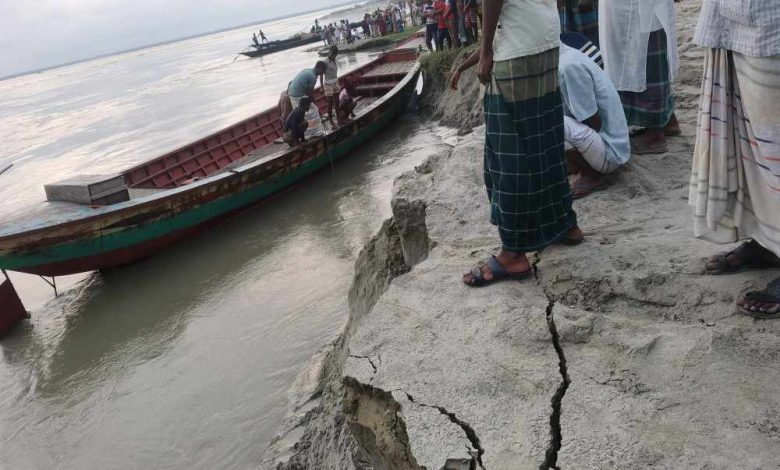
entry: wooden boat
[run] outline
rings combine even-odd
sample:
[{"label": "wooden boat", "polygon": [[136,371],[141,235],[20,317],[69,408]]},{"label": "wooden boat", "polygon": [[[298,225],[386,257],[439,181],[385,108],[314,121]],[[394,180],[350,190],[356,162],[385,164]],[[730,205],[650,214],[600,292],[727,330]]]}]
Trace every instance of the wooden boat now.
[{"label": "wooden boat", "polygon": [[[121,173],[130,195],[129,201],[99,207],[59,202],[45,202],[22,220],[3,223],[0,227],[0,268],[50,277],[122,266],[145,258],[289,186],[343,156],[373,135],[404,110],[416,88],[420,68],[414,49],[401,49],[387,53],[347,75],[355,83],[357,94],[362,97],[353,122],[295,148],[275,142],[282,136],[282,127],[276,106],[207,137],[129,169]],[[315,104],[324,112],[328,105],[319,90],[315,95]]]},{"label": "wooden boat", "polygon": [[251,58],[263,56],[277,52],[301,46],[312,44],[322,40],[319,34],[306,34],[286,39],[261,43],[260,47],[252,46],[254,49],[242,52],[240,54]]}]

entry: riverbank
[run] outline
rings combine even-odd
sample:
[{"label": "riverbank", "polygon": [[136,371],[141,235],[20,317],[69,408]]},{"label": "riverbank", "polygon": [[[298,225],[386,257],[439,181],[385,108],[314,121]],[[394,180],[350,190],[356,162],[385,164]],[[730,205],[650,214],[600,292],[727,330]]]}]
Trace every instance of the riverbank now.
[{"label": "riverbank", "polygon": [[[389,47],[394,46],[403,41],[417,34],[417,30],[415,29],[379,37],[357,40],[350,44],[338,46],[339,52],[342,53],[364,51]],[[329,48],[320,46],[313,48],[307,50],[311,52],[317,51],[319,56],[326,56],[328,52]]]},{"label": "riverbank", "polygon": [[[392,216],[359,256],[349,298],[350,316],[343,335],[316,358],[302,379],[289,424],[274,444],[264,465],[281,469],[534,469],[539,468],[604,469],[682,468],[731,469],[773,469],[780,460],[780,405],[774,386],[780,381],[780,322],[758,321],[736,313],[735,300],[745,290],[761,287],[779,272],[749,272],[731,276],[703,276],[703,259],[722,248],[693,238],[687,195],[704,52],[691,43],[701,2],[678,3],[681,62],[680,76],[675,86],[683,136],[672,138],[668,154],[633,157],[608,188],[575,203],[587,242],[575,248],[556,246],[534,255],[535,279],[522,282],[506,282],[483,289],[469,289],[459,282],[464,270],[497,250],[495,228],[489,225],[481,171],[484,129],[458,138],[456,145],[395,180]],[[431,102],[441,119],[458,119],[447,110],[475,108],[473,76],[464,76],[459,94],[443,95]]]}]

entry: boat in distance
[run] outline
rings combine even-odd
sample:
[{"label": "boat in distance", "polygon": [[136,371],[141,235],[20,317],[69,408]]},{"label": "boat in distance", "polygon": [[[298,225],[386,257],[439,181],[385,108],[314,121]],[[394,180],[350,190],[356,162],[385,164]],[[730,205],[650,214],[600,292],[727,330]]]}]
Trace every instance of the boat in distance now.
[{"label": "boat in distance", "polygon": [[318,33],[306,33],[283,40],[271,41],[251,46],[253,49],[240,52],[239,54],[252,58],[259,57],[286,50],[323,41]]},{"label": "boat in distance", "polygon": [[[279,142],[282,132],[282,123],[276,106],[178,149],[120,172],[128,200],[101,206],[95,206],[66,202],[43,202],[23,217],[0,224],[0,269],[46,276],[58,276],[117,267],[141,260],[248,207],[310,175],[346,154],[376,133],[405,109],[417,86],[420,67],[415,49],[398,49],[383,54],[376,59],[342,77],[352,82],[360,99],[353,121],[294,148]],[[318,89],[313,101],[323,113],[328,107],[325,98]]]}]

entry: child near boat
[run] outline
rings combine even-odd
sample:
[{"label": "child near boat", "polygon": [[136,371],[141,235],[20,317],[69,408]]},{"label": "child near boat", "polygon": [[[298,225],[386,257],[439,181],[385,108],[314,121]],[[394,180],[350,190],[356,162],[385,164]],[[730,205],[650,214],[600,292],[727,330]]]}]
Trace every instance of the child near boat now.
[{"label": "child near boat", "polygon": [[339,95],[339,118],[340,122],[348,122],[355,116],[354,111],[356,104],[355,99],[352,97],[355,95],[352,83],[348,81],[344,83]]}]

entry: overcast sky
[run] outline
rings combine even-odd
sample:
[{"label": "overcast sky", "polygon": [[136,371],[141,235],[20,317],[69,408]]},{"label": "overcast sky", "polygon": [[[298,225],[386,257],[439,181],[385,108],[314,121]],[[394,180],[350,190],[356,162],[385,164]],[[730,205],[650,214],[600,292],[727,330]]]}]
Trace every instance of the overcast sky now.
[{"label": "overcast sky", "polygon": [[342,2],[336,0],[298,0],[294,2],[274,0],[5,0],[0,0],[0,77],[108,53],[222,28],[314,9]]}]

